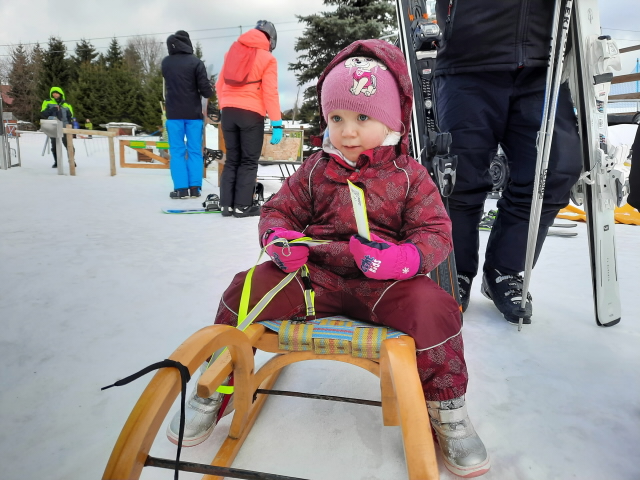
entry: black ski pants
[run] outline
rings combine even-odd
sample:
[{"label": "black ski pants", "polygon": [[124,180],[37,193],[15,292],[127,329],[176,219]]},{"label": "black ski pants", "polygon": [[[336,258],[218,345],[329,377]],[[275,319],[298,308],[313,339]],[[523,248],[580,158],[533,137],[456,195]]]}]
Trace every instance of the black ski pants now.
[{"label": "black ski pants", "polygon": [[253,196],[257,178],[258,162],[262,149],[264,133],[264,117],[256,112],[232,107],[226,107],[221,110],[221,123],[226,149],[226,159],[224,169],[221,177],[220,196],[221,206],[229,207],[242,206],[250,206],[253,202]]},{"label": "black ski pants", "polygon": [[630,193],[628,197],[627,202],[636,209],[640,209],[640,125],[637,130],[634,142],[632,146],[632,164],[629,181],[630,185]]},{"label": "black ski pants", "polygon": [[[57,163],[57,148],[56,143],[57,143],[55,138],[50,138],[50,141],[51,151],[53,155],[54,159],[54,163],[58,164]],[[62,142],[64,146],[64,147],[68,149],[66,135],[62,135]],[[75,150],[74,148],[74,152],[75,154]]]},{"label": "black ski pants", "polygon": [[[495,268],[506,274],[516,274],[524,270],[537,154],[536,139],[540,129],[545,90],[546,68],[525,67],[513,72],[485,72],[445,75],[435,78],[437,122],[441,130],[452,134],[452,153],[458,156],[457,177],[453,193],[449,198],[450,217],[452,221],[455,258],[458,272],[472,278],[478,273],[479,253],[479,232],[477,227],[482,215],[486,196],[493,189],[489,166],[498,143],[502,144],[510,169],[510,178],[498,203],[498,216],[491,231],[485,255],[484,269]],[[569,203],[570,189],[578,179],[582,166],[577,124],[567,83],[561,86],[559,96],[535,255],[537,260],[548,230],[559,210]]]}]

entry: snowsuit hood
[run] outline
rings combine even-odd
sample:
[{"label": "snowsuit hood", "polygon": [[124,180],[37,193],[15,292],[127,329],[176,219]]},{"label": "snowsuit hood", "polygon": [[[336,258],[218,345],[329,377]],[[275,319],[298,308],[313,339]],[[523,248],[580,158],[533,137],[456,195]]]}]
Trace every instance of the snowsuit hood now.
[{"label": "snowsuit hood", "polygon": [[270,51],[270,44],[269,40],[265,34],[261,31],[254,28],[250,30],[239,36],[237,41],[248,47],[256,48],[268,51]]},{"label": "snowsuit hood", "polygon": [[51,100],[55,102],[56,101],[53,96],[53,93],[56,92],[60,94],[61,96],[61,101],[63,104],[66,99],[65,100],[65,95],[63,90],[62,89],[62,88],[56,86],[52,86],[50,90],[50,96]]},{"label": "snowsuit hood", "polygon": [[409,148],[408,135],[410,130],[413,101],[413,87],[403,53],[399,48],[385,41],[377,39],[360,40],[353,43],[338,53],[330,63],[319,78],[317,86],[318,102],[320,106],[320,124],[321,130],[325,130],[327,126],[322,109],[322,89],[327,73],[350,57],[361,56],[374,58],[385,64],[396,80],[400,91],[400,95],[403,131],[400,143],[400,152],[407,155]]},{"label": "snowsuit hood", "polygon": [[185,31],[179,30],[174,34],[169,36],[166,42],[169,55],[178,54],[193,54],[194,52],[192,44],[190,40],[189,34]]}]

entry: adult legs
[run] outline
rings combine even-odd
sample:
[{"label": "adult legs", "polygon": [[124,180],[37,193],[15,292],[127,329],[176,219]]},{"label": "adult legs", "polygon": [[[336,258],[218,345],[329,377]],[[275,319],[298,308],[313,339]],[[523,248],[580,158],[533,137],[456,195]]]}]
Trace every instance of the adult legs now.
[{"label": "adult legs", "polygon": [[174,190],[184,189],[188,189],[189,185],[189,181],[187,169],[187,162],[185,159],[186,150],[185,141],[185,120],[177,119],[167,119],[166,124],[170,149],[170,170],[174,186]]},{"label": "adult legs", "polygon": [[[510,180],[498,204],[498,215],[492,229],[486,251],[485,265],[498,269],[502,273],[516,275],[523,271],[525,266],[526,250],[537,155],[536,140],[540,127],[545,89],[546,68],[524,68],[516,76],[514,92],[509,113],[509,122],[503,140],[503,147],[510,166]],[[534,262],[538,258],[548,230],[560,209],[569,203],[570,190],[577,180],[581,170],[580,145],[575,116],[567,84],[563,84],[560,90],[546,181]]]},{"label": "adult legs", "polygon": [[451,153],[458,156],[456,183],[453,192],[449,198],[449,212],[452,222],[452,232],[457,271],[471,280],[477,275],[479,259],[479,233],[477,227],[482,215],[486,197],[492,188],[492,180],[489,172],[489,168],[493,153],[497,147],[505,127],[510,95],[513,83],[512,74],[505,72],[483,72],[483,73],[448,75],[435,78],[437,118],[440,129],[452,135]]},{"label": "adult legs", "polygon": [[189,187],[202,187],[203,170],[204,166],[202,146],[203,124],[203,120],[185,120],[186,145],[187,155],[186,165]]},{"label": "adult legs", "polygon": [[636,209],[640,209],[640,125],[637,130],[634,142],[632,146],[632,165],[629,179],[630,185],[630,193],[628,197],[627,202]]},{"label": "adult legs", "polygon": [[253,202],[253,195],[257,178],[258,162],[262,148],[264,132],[264,117],[255,112],[229,107],[222,110],[221,122],[226,148],[226,159],[221,181],[221,206],[225,207],[242,206],[250,206]]}]

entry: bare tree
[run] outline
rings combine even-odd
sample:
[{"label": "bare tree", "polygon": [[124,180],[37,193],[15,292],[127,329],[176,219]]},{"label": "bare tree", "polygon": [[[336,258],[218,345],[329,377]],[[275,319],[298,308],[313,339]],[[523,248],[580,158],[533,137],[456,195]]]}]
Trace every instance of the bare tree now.
[{"label": "bare tree", "polygon": [[12,64],[10,56],[0,56],[0,84],[4,85],[8,83],[8,79]]},{"label": "bare tree", "polygon": [[158,41],[155,37],[140,36],[136,36],[129,39],[127,45],[127,49],[133,49],[137,54],[140,61],[141,73],[146,77],[156,72],[159,68],[161,60],[163,56],[163,52],[162,48],[163,42]]}]

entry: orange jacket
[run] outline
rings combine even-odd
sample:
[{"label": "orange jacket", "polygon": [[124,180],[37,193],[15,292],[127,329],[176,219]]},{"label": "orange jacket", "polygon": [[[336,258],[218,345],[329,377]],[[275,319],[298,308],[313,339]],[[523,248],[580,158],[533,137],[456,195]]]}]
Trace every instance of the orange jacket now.
[{"label": "orange jacket", "polygon": [[233,107],[253,111],[264,116],[267,112],[271,121],[281,120],[281,115],[277,82],[277,62],[274,56],[269,52],[269,41],[262,31],[251,29],[243,34],[238,38],[239,42],[249,47],[257,48],[255,60],[247,81],[251,82],[262,79],[256,83],[250,83],[237,87],[226,84],[224,80],[224,70],[227,54],[216,83],[216,90],[220,109],[227,107]]}]

